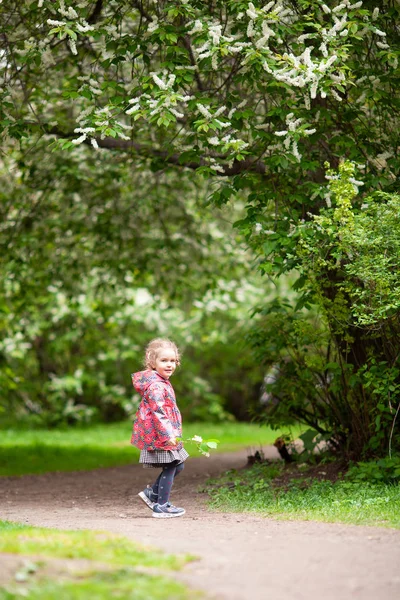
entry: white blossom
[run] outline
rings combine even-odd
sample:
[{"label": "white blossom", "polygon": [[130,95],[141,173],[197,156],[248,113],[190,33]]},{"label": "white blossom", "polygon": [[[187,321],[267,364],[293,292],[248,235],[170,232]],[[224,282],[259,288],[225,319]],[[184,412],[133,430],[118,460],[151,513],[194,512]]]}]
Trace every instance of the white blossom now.
[{"label": "white blossom", "polygon": [[75,128],[74,131],[76,133],[82,133],[86,134],[95,132],[95,128],[91,127],[81,128],[80,126],[79,128]]},{"label": "white blossom", "polygon": [[152,22],[148,25],[147,30],[150,33],[152,33],[157,30],[159,25],[158,21],[158,17],[154,15],[153,17],[152,15]]},{"label": "white blossom", "polygon": [[282,130],[284,131],[280,131],[274,132],[274,136],[275,135],[279,137],[287,136],[288,132],[287,130]]},{"label": "white blossom", "polygon": [[249,37],[253,37],[254,35],[254,21],[252,20],[250,20],[248,24],[247,31],[247,36]]},{"label": "white blossom", "polygon": [[202,31],[203,29],[203,24],[200,20],[196,20],[192,28],[192,29],[187,32],[189,35],[193,35],[194,34]]},{"label": "white blossom", "polygon": [[275,0],[272,0],[266,5],[262,8],[262,11],[266,13],[270,11],[275,4]]},{"label": "white blossom", "polygon": [[72,54],[76,55],[78,54],[75,42],[74,40],[70,38],[68,41],[68,44],[71,50]]},{"label": "white blossom", "polygon": [[58,11],[61,15],[70,19],[74,19],[78,18],[78,14],[76,12],[72,7],[68,7],[68,9],[65,8],[65,4],[64,0],[60,0],[59,2],[59,6]]},{"label": "white blossom", "polygon": [[314,81],[311,86],[310,91],[310,95],[311,99],[315,99],[317,94],[318,82],[319,81]]},{"label": "white blossom", "polygon": [[298,161],[299,162],[301,162],[302,155],[299,152],[297,142],[294,142],[292,148],[293,154]]},{"label": "white blossom", "polygon": [[355,178],[351,177],[349,178],[349,182],[353,184],[355,186],[363,186],[364,184],[364,182],[356,180]]},{"label": "white blossom", "polygon": [[154,72],[152,72],[150,73],[153,79],[153,80],[160,89],[164,90],[164,91],[168,89],[166,83],[158,77],[158,75]]},{"label": "white blossom", "polygon": [[202,60],[211,56],[211,51],[206,51],[208,52],[205,52],[200,55],[198,55],[199,60]]},{"label": "white blossom", "polygon": [[220,144],[218,137],[214,136],[215,137],[208,138],[208,142],[212,145],[217,146]]},{"label": "white blossom", "polygon": [[338,58],[337,55],[333,54],[326,62],[325,65],[325,69],[327,69],[331,66],[333,65],[333,64],[337,59]]},{"label": "white blossom", "polygon": [[99,148],[98,144],[95,138],[91,138],[91,142],[92,146],[96,149],[100,149]]},{"label": "white blossom", "polygon": [[304,42],[304,41],[313,37],[314,37],[314,34],[307,33],[309,34],[304,34],[299,36],[297,41],[300,43]]},{"label": "white blossom", "polygon": [[78,15],[75,10],[71,7],[69,7],[67,11],[66,17],[67,16],[71,19],[77,19],[78,17]]},{"label": "white blossom", "polygon": [[218,109],[213,116],[213,118],[217,118],[220,115],[226,110],[226,106],[224,105]]},{"label": "white blossom", "polygon": [[203,104],[197,103],[196,105],[199,111],[205,118],[210,119],[212,118],[212,116],[210,112],[208,110]]},{"label": "white blossom", "polygon": [[224,128],[230,127],[231,125],[231,123],[229,122],[222,122],[218,119],[216,119],[214,120],[218,123],[217,124]]},{"label": "white blossom", "polygon": [[216,172],[225,173],[225,169],[220,165],[217,164],[214,158],[210,158],[210,160],[209,167]]},{"label": "white blossom", "polygon": [[82,134],[81,136],[76,139],[72,140],[72,143],[76,145],[78,145],[82,143],[86,140],[87,136],[86,134]]},{"label": "white blossom", "polygon": [[210,48],[210,42],[208,39],[207,42],[201,46],[202,47],[196,49],[196,51],[199,55],[200,54],[204,52]]},{"label": "white blossom", "polygon": [[212,39],[214,46],[218,45],[220,41],[222,33],[222,26],[219,24],[215,24],[209,27],[209,33]]},{"label": "white blossom", "polygon": [[246,10],[246,14],[253,20],[257,19],[257,13],[253,3],[251,1],[248,6],[250,7]]},{"label": "white blossom", "polygon": [[379,9],[380,11],[379,7],[375,7],[377,8],[374,8],[372,15],[372,19],[373,21],[377,19],[379,15]]},{"label": "white blossom", "polygon": [[377,42],[376,43],[376,44],[379,48],[384,49],[389,49],[390,46],[387,44],[379,41]]},{"label": "white blossom", "polygon": [[77,28],[79,32],[84,33],[91,31],[95,29],[94,26],[90,25],[84,20],[83,19],[82,24],[78,23],[76,23],[76,28]]},{"label": "white blossom", "polygon": [[76,119],[78,123],[80,123],[86,119],[92,112],[93,111],[93,107],[89,107],[81,112]]},{"label": "white blossom", "polygon": [[324,43],[322,43],[319,48],[325,58],[327,58],[328,57],[328,53],[326,44]]},{"label": "white blossom", "polygon": [[379,36],[384,37],[386,37],[387,34],[384,32],[376,28],[374,28],[374,33]]},{"label": "white blossom", "polygon": [[340,4],[331,10],[333,11],[331,12],[335,13],[339,12],[344,9],[346,8],[346,4],[342,3]]},{"label": "white blossom", "polygon": [[326,14],[330,14],[331,12],[331,10],[326,4],[322,4],[322,8],[323,10]]},{"label": "white blossom", "polygon": [[66,25],[66,22],[64,21],[60,21],[51,19],[47,19],[47,23],[52,26],[57,27],[61,27]]},{"label": "white blossom", "polygon": [[340,102],[342,101],[342,97],[338,94],[334,88],[331,88],[330,93],[331,91],[332,96],[338,101]]},{"label": "white blossom", "polygon": [[183,118],[184,116],[184,114],[178,111],[171,107],[169,109],[170,114],[171,113],[178,118]]}]

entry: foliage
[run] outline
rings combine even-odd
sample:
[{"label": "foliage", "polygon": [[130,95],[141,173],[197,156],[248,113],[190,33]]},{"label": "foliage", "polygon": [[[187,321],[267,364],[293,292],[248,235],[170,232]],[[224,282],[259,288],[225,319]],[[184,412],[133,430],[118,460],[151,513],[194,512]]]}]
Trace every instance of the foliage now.
[{"label": "foliage", "polygon": [[233,471],[215,482],[210,482],[209,489],[212,507],[225,511],[246,512],[255,512],[276,518],[326,521],[400,528],[400,513],[399,508],[400,486],[379,481],[353,481],[338,480],[335,484],[328,480],[304,480],[299,474],[299,478],[291,480],[289,485],[281,486],[273,480],[285,472],[283,466],[258,464],[249,469],[239,472]]},{"label": "foliage", "polygon": [[[134,197],[136,205],[131,224],[132,203],[128,181],[131,165],[125,169],[105,159],[101,162],[103,187],[93,188],[88,164],[67,165],[53,186],[57,188],[57,198],[53,198],[51,190],[46,190],[34,216],[29,217],[36,183],[27,177],[14,195],[9,174],[4,172],[5,200],[13,195],[12,212],[18,211],[18,220],[6,215],[1,238],[7,248],[2,258],[3,279],[0,288],[0,327],[4,335],[0,345],[0,376],[1,402],[6,411],[27,411],[49,425],[97,420],[117,420],[136,410],[137,398],[133,397],[129,373],[142,368],[142,355],[145,344],[156,335],[170,335],[184,350],[186,375],[177,384],[181,408],[194,419],[214,418],[221,421],[226,415],[217,382],[221,378],[235,386],[239,377],[223,376],[228,364],[220,359],[220,346],[227,343],[238,351],[241,326],[249,305],[260,293],[257,278],[244,279],[250,260],[241,240],[230,232],[222,218],[204,220],[193,198],[195,186],[188,183],[188,200],[171,205],[169,201],[170,188],[179,184],[173,174],[157,177],[156,186],[142,173],[138,179]],[[243,353],[243,372],[260,382],[260,377],[247,352]],[[190,357],[192,347],[200,337],[203,362],[198,365]],[[99,206],[99,197],[112,186],[115,199]],[[61,157],[55,155],[45,166],[50,170],[59,170]],[[206,363],[218,364],[218,374],[210,379]],[[147,203],[150,195],[158,197],[155,205]],[[127,232],[120,228],[124,221],[129,223]],[[114,182],[119,167],[118,184]]]},{"label": "foliage", "polygon": [[193,437],[184,439],[180,438],[176,438],[180,441],[188,443],[194,443],[196,446],[198,452],[204,456],[210,457],[210,449],[216,450],[220,441],[216,439],[207,439],[205,440],[200,436],[196,434]]},{"label": "foliage", "polygon": [[400,483],[400,457],[394,457],[390,458],[386,457],[377,461],[360,462],[350,467],[346,475],[351,481],[359,482],[386,483]]},{"label": "foliage", "polygon": [[[46,0],[21,6],[14,0],[2,2],[5,72],[0,123],[8,137],[7,148],[14,153],[13,171],[29,184],[30,194],[15,195],[12,182],[6,192],[7,251],[4,257],[13,277],[23,277],[30,303],[32,273],[46,268],[58,247],[63,279],[73,281],[72,273],[106,263],[116,278],[127,271],[127,262],[138,237],[137,271],[146,279],[146,289],[161,282],[171,299],[173,286],[188,301],[186,288],[166,257],[162,261],[161,239],[183,269],[191,263],[190,273],[198,273],[204,252],[191,253],[190,233],[182,246],[165,233],[161,218],[154,237],[140,235],[151,230],[153,218],[136,222],[126,196],[159,173],[168,187],[162,206],[166,216],[176,215],[177,198],[181,200],[176,229],[184,222],[186,195],[196,195],[197,175],[207,178],[209,186],[205,194],[216,207],[246,201],[245,214],[239,214],[235,224],[257,257],[259,270],[272,279],[297,270],[301,300],[287,310],[292,328],[290,346],[270,350],[279,355],[281,414],[289,420],[301,412],[310,426],[330,432],[333,442],[355,458],[365,453],[383,454],[396,440],[395,416],[399,381],[396,363],[399,349],[398,224],[398,58],[400,50],[397,26],[400,8],[397,2],[321,2],[281,0],[264,3],[232,0],[207,3],[196,0],[161,2],[86,1],[79,3]],[[85,235],[86,197],[68,212],[64,228],[61,197],[71,198],[69,190],[85,190],[92,215],[103,208],[105,198],[114,198]],[[40,227],[41,203],[46,198],[55,211],[51,228]],[[235,253],[221,253],[216,261],[229,279]],[[149,193],[139,202],[147,216],[158,204],[151,183]],[[208,276],[184,280],[196,282],[197,300],[206,292]],[[209,404],[218,412],[217,390],[211,386]],[[316,305],[309,320],[300,310]],[[46,174],[49,141],[54,149]],[[62,183],[52,179],[56,162]],[[325,180],[324,162],[334,169]],[[80,242],[78,255],[71,247],[73,239]],[[245,370],[253,381],[258,381],[251,368]],[[95,243],[106,238],[109,232],[111,244]],[[259,347],[270,346],[271,335]],[[288,376],[300,384],[296,391]],[[384,389],[385,378],[394,389]],[[387,195],[372,196],[377,189]],[[311,332],[310,322],[320,328]],[[146,265],[153,275],[146,277]],[[296,360],[288,360],[295,350]]]},{"label": "foliage", "polygon": [[[63,429],[33,429],[30,418],[24,427],[1,429],[0,442],[0,476],[7,476],[58,471],[84,470],[136,463],[139,457],[139,451],[130,444],[132,424],[126,421],[120,423],[70,427]],[[272,443],[277,433],[266,427],[261,427],[248,423],[193,423],[184,423],[184,435],[191,438],[200,430],[212,439],[220,439],[216,452],[236,451],[242,448],[257,447]],[[195,445],[187,449],[192,456],[201,456]]]},{"label": "foliage", "polygon": [[[189,591],[163,576],[138,573],[134,568],[153,567],[168,569],[178,569],[191,558],[187,556],[175,557],[135,544],[123,537],[101,532],[79,531],[61,531],[28,526],[17,523],[0,521],[1,540],[0,551],[25,556],[40,556],[40,562],[30,562],[27,569],[18,571],[15,576],[16,582],[0,589],[0,599],[7,600],[23,597],[33,599],[40,598],[51,599],[56,597],[74,599],[85,598],[90,595],[100,598],[106,598],[112,595],[116,597],[143,599],[148,598],[150,593],[152,598],[179,598],[183,600],[192,596]],[[42,576],[43,569],[53,557],[65,558],[65,567],[69,577],[64,581],[54,581]],[[69,559],[84,558],[95,562],[92,569],[89,565],[85,568],[85,573],[69,571]],[[101,562],[108,566],[101,573],[97,571]],[[132,597],[132,585],[135,591]]]},{"label": "foliage", "polygon": [[264,419],[277,423],[288,422],[298,419],[314,428],[336,447],[356,456],[366,453],[380,454],[392,448],[392,441],[398,448],[398,435],[392,440],[395,429],[400,386],[398,362],[398,345],[400,321],[399,272],[400,258],[398,242],[400,235],[398,215],[399,196],[380,193],[367,197],[361,207],[353,205],[360,183],[354,179],[354,164],[345,162],[340,165],[338,173],[328,171],[330,200],[328,206],[298,228],[296,250],[298,279],[296,285],[302,294],[294,311],[289,303],[277,301],[258,311],[261,317],[248,337],[258,360],[263,360],[267,370]]}]

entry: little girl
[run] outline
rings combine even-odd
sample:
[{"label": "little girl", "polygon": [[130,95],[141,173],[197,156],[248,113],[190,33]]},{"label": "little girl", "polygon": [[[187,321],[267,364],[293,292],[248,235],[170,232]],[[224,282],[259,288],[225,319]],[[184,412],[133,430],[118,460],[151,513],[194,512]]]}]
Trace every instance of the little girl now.
[{"label": "little girl", "polygon": [[133,384],[136,390],[142,397],[134,423],[131,443],[141,450],[139,462],[146,468],[162,468],[161,472],[154,484],[138,494],[139,496],[153,512],[153,517],[160,518],[180,517],[185,513],[184,509],[173,506],[169,501],[170,494],[174,479],[184,468],[184,462],[189,455],[177,439],[182,436],[182,424],[181,415],[176,403],[175,394],[169,379],[181,362],[177,346],[169,340],[157,338],[151,341],[146,348],[145,360],[146,370],[132,375]]}]

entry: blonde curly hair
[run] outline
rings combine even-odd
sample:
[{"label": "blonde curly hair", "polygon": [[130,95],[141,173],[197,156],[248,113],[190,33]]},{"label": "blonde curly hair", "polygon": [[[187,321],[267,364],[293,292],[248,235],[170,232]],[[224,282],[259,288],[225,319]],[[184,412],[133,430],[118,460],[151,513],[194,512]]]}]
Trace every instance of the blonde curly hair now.
[{"label": "blonde curly hair", "polygon": [[171,349],[175,352],[176,358],[176,366],[180,366],[180,353],[178,348],[175,343],[165,338],[155,338],[149,342],[146,348],[144,364],[149,369],[153,369],[158,355],[159,351],[166,348]]}]

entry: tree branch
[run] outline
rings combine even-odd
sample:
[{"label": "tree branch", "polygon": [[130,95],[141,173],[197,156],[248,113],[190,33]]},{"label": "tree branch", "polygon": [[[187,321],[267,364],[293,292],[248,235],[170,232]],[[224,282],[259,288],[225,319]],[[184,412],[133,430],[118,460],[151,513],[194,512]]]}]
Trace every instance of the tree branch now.
[{"label": "tree branch", "polygon": [[89,20],[87,20],[89,24],[93,24],[97,22],[101,14],[103,6],[103,0],[97,0],[96,4],[92,13],[88,19]]},{"label": "tree branch", "polygon": [[[189,55],[191,65],[197,67],[197,65],[191,44],[191,43],[190,39],[188,35],[185,35],[180,38]],[[196,80],[199,91],[204,91],[205,87],[200,77],[198,70],[196,69],[194,72],[194,76]]]},{"label": "tree branch", "polygon": [[139,11],[142,17],[146,19],[147,21],[151,22],[152,20],[152,16],[148,13],[147,13],[143,7],[142,0],[132,1],[133,6],[135,6]]},{"label": "tree branch", "polygon": [[[99,147],[108,150],[134,151],[138,154],[144,157],[158,159],[164,161],[168,165],[184,167],[195,170],[202,166],[207,166],[207,162],[201,158],[197,161],[180,162],[180,154],[174,153],[140,144],[132,140],[125,140],[108,137],[103,139],[99,138],[95,138]],[[216,175],[221,176],[234,176],[244,172],[254,172],[265,176],[266,170],[265,165],[261,160],[248,159],[241,161],[236,161],[230,166],[220,163],[224,170],[223,172],[217,172]],[[63,138],[75,138],[77,133],[65,133],[54,127],[42,127],[46,134],[51,134]],[[91,140],[86,138],[85,144],[91,146]]]}]

